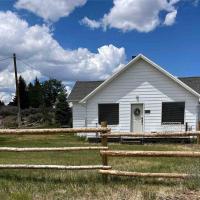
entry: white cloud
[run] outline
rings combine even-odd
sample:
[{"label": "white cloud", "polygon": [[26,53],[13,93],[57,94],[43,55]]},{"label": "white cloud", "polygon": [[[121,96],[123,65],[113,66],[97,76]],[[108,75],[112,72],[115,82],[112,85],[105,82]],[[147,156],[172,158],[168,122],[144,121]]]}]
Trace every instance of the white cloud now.
[{"label": "white cloud", "polygon": [[12,93],[4,92],[0,92],[0,100],[7,104],[8,104],[13,97],[14,97],[14,93],[10,94]]},{"label": "white cloud", "polygon": [[75,8],[78,7],[82,6],[88,1],[86,0],[18,0],[15,5],[16,8],[19,9],[25,9],[41,17],[46,21],[56,22],[57,21],[62,17],[65,17],[72,13]]},{"label": "white cloud", "polygon": [[101,23],[95,20],[92,20],[87,17],[84,17],[80,22],[80,24],[84,25],[92,29],[95,29],[100,27],[101,25]]},{"label": "white cloud", "polygon": [[[0,12],[0,42],[0,51],[3,58],[11,55],[15,52],[19,58],[30,65],[22,63],[19,59],[17,62],[18,71],[28,82],[34,79],[35,76],[56,78],[66,82],[66,81],[85,80],[94,80],[103,79],[109,76],[120,64],[125,63],[126,56],[125,55],[125,49],[116,47],[111,44],[102,46],[97,49],[97,52],[92,52],[85,48],[80,48],[73,50],[63,48],[53,37],[51,30],[45,25],[41,26],[37,25],[31,26],[25,21],[20,18],[14,13],[9,11],[7,12]],[[11,63],[4,64],[0,68],[0,84],[1,92],[9,92],[10,94],[14,92],[15,88],[12,60],[10,60]]]},{"label": "white cloud", "polygon": [[[177,11],[176,7],[174,6],[181,0],[113,0],[113,6],[110,10],[109,13],[105,14],[102,19],[95,23],[100,23],[104,29],[105,30],[108,28],[115,28],[123,31],[124,32],[129,31],[136,30],[140,32],[149,32],[153,30],[160,25],[164,24],[165,25],[172,25],[174,22],[176,17]],[[160,16],[161,12],[163,12],[163,10],[166,14],[166,20],[163,20]]]},{"label": "white cloud", "polygon": [[173,11],[167,14],[165,18],[164,25],[165,25],[169,26],[174,24],[175,22],[176,17],[177,13],[176,9],[175,11]]},{"label": "white cloud", "polygon": [[193,0],[193,4],[194,6],[198,6],[200,1],[200,0]]}]

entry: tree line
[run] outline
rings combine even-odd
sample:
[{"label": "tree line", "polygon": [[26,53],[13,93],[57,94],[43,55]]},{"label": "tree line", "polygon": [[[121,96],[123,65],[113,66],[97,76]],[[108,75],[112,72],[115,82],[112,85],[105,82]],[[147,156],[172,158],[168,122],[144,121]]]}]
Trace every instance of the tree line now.
[{"label": "tree line", "polygon": [[[64,125],[69,124],[70,120],[71,120],[71,110],[67,101],[67,91],[61,81],[55,79],[51,79],[40,82],[38,78],[36,77],[33,83],[29,83],[28,86],[22,76],[20,76],[19,79],[19,89],[20,105],[21,109],[39,108],[46,118],[48,117],[48,110],[53,110],[54,114],[55,122],[59,124]],[[11,102],[7,105],[12,106],[17,106],[18,97],[15,95]]]}]

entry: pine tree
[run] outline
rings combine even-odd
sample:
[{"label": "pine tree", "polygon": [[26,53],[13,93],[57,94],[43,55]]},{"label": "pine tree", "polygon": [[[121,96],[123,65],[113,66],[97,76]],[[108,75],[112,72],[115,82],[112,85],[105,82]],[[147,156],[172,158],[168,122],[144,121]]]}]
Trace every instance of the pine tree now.
[{"label": "pine tree", "polygon": [[0,107],[5,106],[4,102],[0,100]]},{"label": "pine tree", "polygon": [[63,125],[68,125],[70,123],[71,115],[71,110],[67,101],[67,96],[65,92],[61,92],[58,96],[57,98],[55,112],[55,119],[58,124]]},{"label": "pine tree", "polygon": [[[25,80],[24,80],[21,75],[19,78],[19,89],[20,103],[20,107],[23,109],[30,107],[29,106],[28,92]],[[8,103],[10,104],[8,105],[17,106],[17,100],[18,102],[17,98],[18,99],[16,95],[15,96],[12,101],[13,102]]]},{"label": "pine tree", "polygon": [[32,83],[29,83],[28,87],[29,95],[29,105],[34,108],[39,108],[42,104],[42,88],[40,83],[38,79],[37,80],[37,76],[34,82],[34,86]]}]

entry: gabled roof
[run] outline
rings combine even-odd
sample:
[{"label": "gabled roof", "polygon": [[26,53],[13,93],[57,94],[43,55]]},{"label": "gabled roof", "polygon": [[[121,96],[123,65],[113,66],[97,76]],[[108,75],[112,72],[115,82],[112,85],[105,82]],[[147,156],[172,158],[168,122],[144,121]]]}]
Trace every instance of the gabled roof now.
[{"label": "gabled roof", "polygon": [[[111,81],[111,78],[117,76],[122,70],[124,71],[130,64],[134,64],[133,63],[134,58],[131,62],[126,65],[126,66],[114,74],[108,79],[104,81],[77,81],[74,86],[68,98],[68,101],[72,102],[75,101],[79,102],[80,101],[82,102],[88,96],[92,93],[94,94],[94,90],[95,92],[100,86],[105,84],[105,82]],[[161,69],[163,73],[168,76],[178,83],[183,87],[188,90],[195,95],[199,97],[200,97],[200,77],[183,77],[177,78],[170,74],[166,71],[154,63],[144,56],[140,54],[136,57],[141,56],[142,56],[147,59],[146,61],[157,66],[154,66],[160,71]],[[139,59],[138,57],[137,61]]]},{"label": "gabled roof", "polygon": [[165,75],[178,84],[187,90],[194,95],[200,98],[200,94],[193,89],[177,78],[171,74],[155,63],[143,55],[141,54],[140,54],[133,59],[125,66],[117,71],[111,76],[106,80],[100,84],[97,88],[92,91],[81,100],[80,103],[84,103],[85,102],[97,92],[109,83],[123,72],[135,63],[140,59],[142,59],[148,63],[153,67]]},{"label": "gabled roof", "polygon": [[[77,81],[72,90],[68,98],[68,101],[80,101],[101,84],[105,81]],[[179,77],[178,79],[180,80],[197,92],[200,93],[200,77]]]},{"label": "gabled roof", "polygon": [[68,98],[68,101],[72,102],[77,101],[79,102],[80,101],[95,89],[101,84],[105,81],[77,81],[74,86]]}]

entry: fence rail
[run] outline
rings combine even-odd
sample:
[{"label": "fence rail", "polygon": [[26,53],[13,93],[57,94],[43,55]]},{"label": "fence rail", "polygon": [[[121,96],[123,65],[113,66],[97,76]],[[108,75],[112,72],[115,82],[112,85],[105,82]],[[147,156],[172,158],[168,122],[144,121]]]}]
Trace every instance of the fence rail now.
[{"label": "fence rail", "polygon": [[181,173],[183,174],[179,173],[148,173],[132,172],[123,171],[113,170],[99,170],[99,173],[105,175],[123,176],[136,177],[143,177],[160,178],[179,178],[181,179],[190,178],[192,177],[196,175],[193,175],[187,174]]},{"label": "fence rail", "polygon": [[[110,129],[106,127],[103,127],[99,128],[70,128],[48,129],[0,129],[0,135],[52,135],[59,134],[78,133],[91,133],[91,132],[104,134],[103,133],[111,132],[110,131]],[[0,164],[0,169],[44,169],[65,170],[88,170],[111,169],[111,166],[105,165],[82,165],[78,166],[62,165],[44,165],[16,164]],[[0,152],[43,152],[54,151],[58,152],[65,151],[74,151],[95,150],[106,150],[109,148],[106,146],[86,146],[84,147],[42,147],[34,148],[36,147],[29,148],[7,147],[0,147]]]},{"label": "fence rail", "polygon": [[102,127],[103,128],[66,128],[42,129],[0,129],[0,135],[34,135],[38,135],[36,134],[43,135],[47,134],[53,135],[57,134],[76,133],[107,133],[111,131],[111,129]]},{"label": "fence rail", "polygon": [[128,133],[124,132],[116,133],[118,132],[111,133],[111,129],[107,128],[106,124],[102,123],[102,128],[70,128],[48,129],[0,129],[0,135],[49,135],[77,133],[100,133],[101,141],[101,146],[67,147],[42,147],[34,148],[36,147],[29,148],[7,147],[0,147],[0,152],[42,152],[55,151],[59,152],[66,151],[76,151],[95,150],[99,150],[102,158],[102,162],[101,165],[82,165],[78,166],[58,165],[40,165],[18,164],[0,164],[0,169],[44,169],[67,170],[99,170],[99,173],[102,174],[103,179],[106,183],[108,180],[108,175],[123,176],[137,177],[174,178],[188,178],[194,176],[191,174],[167,173],[152,173],[130,172],[125,171],[111,170],[112,166],[109,166],[108,161],[108,156],[123,157],[179,157],[200,158],[200,152],[182,151],[125,151],[109,150],[108,145],[108,137],[119,137],[123,136],[138,137],[184,137],[193,136],[197,137],[198,144],[200,141],[200,131],[192,132],[188,132],[150,133]]},{"label": "fence rail", "polygon": [[[106,165],[108,165],[108,158],[109,156],[114,157],[183,157],[196,158],[200,158],[200,152],[186,151],[128,151],[122,150],[124,151],[112,150],[101,150],[100,153],[102,157],[102,163]],[[104,146],[107,146],[107,141],[109,137],[120,137],[124,136],[135,137],[143,137],[141,138],[150,137],[160,138],[167,137],[165,138],[180,137],[186,137],[193,136],[197,137],[197,144],[200,144],[200,131],[192,131],[188,132],[166,132],[142,133],[122,132],[102,133],[101,135]],[[150,173],[134,172],[120,171],[118,170],[102,169],[98,172],[103,175],[103,179],[106,183],[108,180],[108,175],[117,176],[143,177],[164,178],[178,178],[183,179],[192,177],[195,176],[191,174],[175,173]]]},{"label": "fence rail", "polygon": [[196,136],[200,136],[200,131],[192,131],[190,132],[168,132],[170,133],[164,132],[155,132],[157,133],[153,132],[154,133],[148,132],[141,133],[125,132],[118,132],[106,133],[102,133],[102,136],[109,137],[119,137],[123,136],[138,137],[181,137]]},{"label": "fence rail", "polygon": [[59,151],[74,151],[91,150],[104,150],[108,149],[108,147],[94,146],[90,147],[52,147],[48,148],[44,147],[40,148],[25,148],[9,147],[0,147],[0,152],[38,152]]},{"label": "fence rail", "polygon": [[116,150],[111,151],[107,150],[109,151],[101,151],[100,153],[101,155],[105,155],[115,157],[185,157],[200,158],[200,152],[196,152],[182,151],[116,151]]},{"label": "fence rail", "polygon": [[111,169],[111,166],[95,165],[88,165],[74,166],[58,165],[37,165],[21,164],[0,164],[0,169],[47,169],[64,170],[88,170],[105,169]]}]

